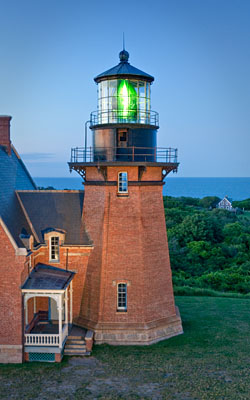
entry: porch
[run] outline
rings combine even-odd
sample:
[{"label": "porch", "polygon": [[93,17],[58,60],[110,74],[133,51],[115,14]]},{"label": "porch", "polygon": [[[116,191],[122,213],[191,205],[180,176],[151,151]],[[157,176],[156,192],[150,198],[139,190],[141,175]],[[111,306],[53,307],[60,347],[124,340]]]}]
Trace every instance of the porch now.
[{"label": "porch", "polygon": [[[25,325],[24,330],[24,347],[25,359],[28,361],[61,361],[63,353],[64,346],[72,326],[73,314],[73,285],[72,281],[75,274],[69,271],[47,265],[39,264],[32,271],[22,287]],[[44,310],[45,306],[48,310]]]},{"label": "porch", "polygon": [[24,333],[25,339],[25,346],[56,346],[60,347],[60,342],[62,343],[62,347],[71,329],[71,325],[66,326],[66,324],[63,324],[61,332],[61,339],[59,332],[59,325],[58,321],[41,321],[37,318],[39,314],[38,312],[34,317],[35,321],[34,325],[31,329],[30,325],[27,326],[25,334]]}]

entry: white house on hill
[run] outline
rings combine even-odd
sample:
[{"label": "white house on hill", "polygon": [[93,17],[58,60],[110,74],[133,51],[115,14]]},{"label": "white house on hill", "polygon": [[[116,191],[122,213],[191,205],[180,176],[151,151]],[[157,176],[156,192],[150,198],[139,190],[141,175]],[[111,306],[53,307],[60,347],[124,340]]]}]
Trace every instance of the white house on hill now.
[{"label": "white house on hill", "polygon": [[217,204],[217,208],[221,209],[225,209],[231,211],[233,211],[234,210],[232,204],[232,199],[230,199],[226,196]]}]

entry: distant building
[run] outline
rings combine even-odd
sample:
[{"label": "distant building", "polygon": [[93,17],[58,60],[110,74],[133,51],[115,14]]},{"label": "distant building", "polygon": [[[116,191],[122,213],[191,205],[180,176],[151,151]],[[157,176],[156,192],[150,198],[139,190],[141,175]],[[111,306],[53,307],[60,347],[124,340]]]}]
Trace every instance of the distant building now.
[{"label": "distant building", "polygon": [[228,196],[226,196],[217,204],[217,208],[221,209],[225,209],[230,211],[234,211],[235,210],[232,205],[232,199],[228,198]]}]

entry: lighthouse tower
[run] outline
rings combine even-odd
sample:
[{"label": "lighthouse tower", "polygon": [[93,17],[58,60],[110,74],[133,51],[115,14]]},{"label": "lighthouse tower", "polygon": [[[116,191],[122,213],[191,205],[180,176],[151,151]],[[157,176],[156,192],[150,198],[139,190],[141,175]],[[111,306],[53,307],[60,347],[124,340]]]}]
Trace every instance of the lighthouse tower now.
[{"label": "lighthouse tower", "polygon": [[99,75],[94,79],[98,89],[98,100],[97,111],[91,113],[90,126],[93,137],[93,147],[86,147],[72,149],[70,169],[78,172],[83,177],[85,189],[83,211],[83,224],[94,244],[94,249],[90,255],[83,285],[80,313],[74,323],[95,331],[95,343],[124,344],[150,344],[182,333],[181,320],[174,301],[162,192],[165,176],[172,171],[177,171],[177,149],[157,148],[157,130],[159,126],[158,114],[151,110],[151,85],[154,80],[152,76],[130,65],[128,52],[124,50],[119,53],[120,61],[118,65]]}]

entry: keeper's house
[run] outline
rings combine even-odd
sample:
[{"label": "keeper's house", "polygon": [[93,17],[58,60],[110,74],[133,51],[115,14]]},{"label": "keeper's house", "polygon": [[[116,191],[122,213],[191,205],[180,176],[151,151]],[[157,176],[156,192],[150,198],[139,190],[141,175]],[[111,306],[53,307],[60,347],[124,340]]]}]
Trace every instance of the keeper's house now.
[{"label": "keeper's house", "polygon": [[[85,277],[89,255],[93,248],[93,244],[85,230],[82,220],[82,212],[84,196],[83,191],[39,191],[10,140],[10,116],[0,116],[0,272],[0,363],[8,362],[19,363],[25,360],[60,361],[73,320],[79,315]],[[86,352],[86,346],[79,346],[77,350],[79,354]]]}]

